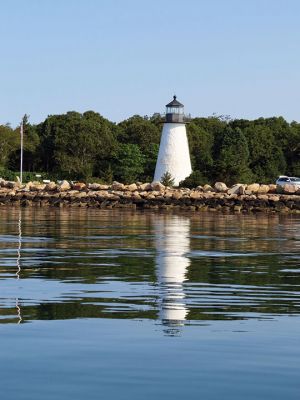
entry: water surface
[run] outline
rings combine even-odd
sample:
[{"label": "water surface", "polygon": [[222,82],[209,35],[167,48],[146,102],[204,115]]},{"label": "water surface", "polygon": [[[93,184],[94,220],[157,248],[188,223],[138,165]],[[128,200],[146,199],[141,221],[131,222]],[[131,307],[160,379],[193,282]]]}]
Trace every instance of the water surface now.
[{"label": "water surface", "polygon": [[0,212],[0,366],[3,399],[81,399],[85,398],[148,399],[155,397],[161,399],[197,398],[214,399],[298,399],[300,392],[298,380],[300,363],[299,335],[300,331],[300,218],[296,216],[262,215],[226,215],[211,213],[171,214],[74,209],[22,209],[1,207]]}]

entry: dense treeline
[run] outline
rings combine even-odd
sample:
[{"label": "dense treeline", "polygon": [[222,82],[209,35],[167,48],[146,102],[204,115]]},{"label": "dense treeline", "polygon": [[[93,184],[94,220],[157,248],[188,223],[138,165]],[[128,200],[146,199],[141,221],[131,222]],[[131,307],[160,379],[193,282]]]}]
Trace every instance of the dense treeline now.
[{"label": "dense treeline", "polygon": [[[69,112],[65,114],[48,116],[44,122],[36,125],[31,125],[25,115],[24,120],[24,170],[30,172],[42,172],[44,178],[61,178],[85,180],[98,178],[106,183],[115,180],[124,182],[143,181],[152,181],[159,147],[161,127],[161,120],[159,116],[147,117],[134,116],[118,124],[113,123],[91,110],[82,114],[75,112]],[[300,176],[300,124],[296,122],[289,123],[281,117],[261,118],[254,120],[234,120],[215,116],[206,118],[193,118],[187,126],[188,136],[194,174],[186,180],[185,185],[203,184],[216,181],[235,182],[271,182],[280,174]],[[18,171],[20,159],[20,151],[19,128],[13,129],[8,125],[1,125],[0,130],[0,176],[13,175],[8,171]]]}]

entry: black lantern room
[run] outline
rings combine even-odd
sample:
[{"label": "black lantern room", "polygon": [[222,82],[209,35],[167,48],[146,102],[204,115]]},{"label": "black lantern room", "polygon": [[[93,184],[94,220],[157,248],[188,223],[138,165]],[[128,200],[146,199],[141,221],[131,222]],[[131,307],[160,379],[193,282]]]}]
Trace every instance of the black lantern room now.
[{"label": "black lantern room", "polygon": [[166,122],[169,123],[185,123],[184,120],[184,105],[177,100],[176,95],[174,95],[172,101],[166,105]]}]

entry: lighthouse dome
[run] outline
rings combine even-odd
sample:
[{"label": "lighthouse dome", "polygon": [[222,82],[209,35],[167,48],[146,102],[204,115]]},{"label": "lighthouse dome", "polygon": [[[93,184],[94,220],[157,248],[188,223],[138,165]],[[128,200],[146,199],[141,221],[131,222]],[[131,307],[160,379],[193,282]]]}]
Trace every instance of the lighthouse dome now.
[{"label": "lighthouse dome", "polygon": [[171,122],[178,123],[184,123],[184,105],[178,101],[176,95],[174,95],[172,101],[166,105],[166,122],[173,123]]},{"label": "lighthouse dome", "polygon": [[177,96],[175,94],[173,97],[173,100],[165,106],[168,108],[168,107],[170,108],[174,107],[177,108],[182,107],[183,109],[184,105],[177,100]]}]

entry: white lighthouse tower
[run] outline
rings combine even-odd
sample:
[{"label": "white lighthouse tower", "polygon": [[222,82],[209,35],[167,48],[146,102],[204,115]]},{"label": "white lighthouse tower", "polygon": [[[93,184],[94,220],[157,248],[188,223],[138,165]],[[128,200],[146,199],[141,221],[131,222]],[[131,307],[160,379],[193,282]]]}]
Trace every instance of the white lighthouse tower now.
[{"label": "white lighthouse tower", "polygon": [[184,118],[184,105],[179,102],[174,95],[172,102],[166,105],[166,117],[163,127],[157,162],[155,172],[154,181],[160,181],[166,172],[170,173],[174,181],[176,187],[183,180],[190,175],[192,171],[188,143]]}]

